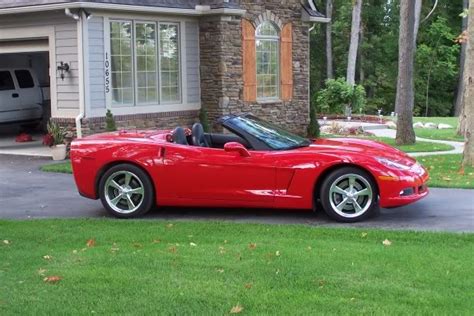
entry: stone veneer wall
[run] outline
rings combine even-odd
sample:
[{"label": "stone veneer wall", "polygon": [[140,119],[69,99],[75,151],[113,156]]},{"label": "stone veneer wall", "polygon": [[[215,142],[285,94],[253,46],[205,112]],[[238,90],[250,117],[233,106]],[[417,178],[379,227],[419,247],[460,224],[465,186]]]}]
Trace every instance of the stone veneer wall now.
[{"label": "stone veneer wall", "polygon": [[[298,133],[305,134],[309,118],[309,25],[301,22],[301,5],[299,0],[270,0],[252,1],[242,0],[240,6],[248,11],[243,18],[248,19],[256,26],[264,20],[269,20],[281,25],[289,22],[293,23],[293,101],[264,103],[256,102],[242,102],[243,87],[242,74],[242,45],[240,17],[221,17],[205,18],[200,21],[201,94],[202,105],[207,110],[210,123],[214,123],[217,118],[225,114],[233,114],[248,112]],[[214,130],[218,127],[213,124]]]},{"label": "stone veneer wall", "polygon": [[[177,111],[175,112],[151,113],[147,114],[119,115],[114,116],[118,130],[123,129],[172,129],[178,126],[191,127],[193,123],[198,121],[199,111]],[[82,121],[82,132],[84,136],[102,132],[104,132],[106,127],[105,117],[95,117],[93,118],[84,118]],[[71,135],[68,137],[73,138],[76,132],[75,120],[70,118],[53,118],[51,119],[67,129]]]}]

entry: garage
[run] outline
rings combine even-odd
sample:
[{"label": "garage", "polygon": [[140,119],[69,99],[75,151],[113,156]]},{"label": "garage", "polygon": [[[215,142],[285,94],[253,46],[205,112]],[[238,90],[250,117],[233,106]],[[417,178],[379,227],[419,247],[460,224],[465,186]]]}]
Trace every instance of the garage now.
[{"label": "garage", "polygon": [[[48,148],[42,145],[42,136],[45,132],[46,124],[51,116],[51,100],[49,71],[50,67],[49,44],[47,38],[0,41],[0,153],[6,153],[22,155],[50,156]],[[30,135],[33,141],[25,141],[30,139],[24,135]],[[20,135],[26,137],[18,137]]]}]

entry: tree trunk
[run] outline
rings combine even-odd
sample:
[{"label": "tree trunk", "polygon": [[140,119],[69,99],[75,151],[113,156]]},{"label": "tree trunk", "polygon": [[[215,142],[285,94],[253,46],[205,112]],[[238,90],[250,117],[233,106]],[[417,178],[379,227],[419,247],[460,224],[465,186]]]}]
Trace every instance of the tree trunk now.
[{"label": "tree trunk", "polygon": [[[456,96],[454,108],[454,116],[460,116],[462,111],[462,99],[464,91],[465,83],[464,73],[465,61],[467,43],[461,43],[460,66],[459,77]],[[464,17],[462,20],[462,30],[463,32],[467,30],[468,22],[468,17]],[[463,0],[463,8],[468,10],[469,4],[469,0]],[[458,132],[461,136],[461,129],[458,129]]]},{"label": "tree trunk", "polygon": [[416,0],[415,5],[415,20],[414,39],[414,44],[416,48],[416,44],[417,36],[419,28],[420,20],[422,5],[422,0]]},{"label": "tree trunk", "polygon": [[[332,39],[332,20],[326,24],[326,45],[327,77],[328,79],[332,79],[334,78],[333,67],[333,60]],[[326,17],[330,19],[332,19],[333,3],[332,0],[326,0]]]},{"label": "tree trunk", "polygon": [[470,4],[468,20],[468,33],[472,36],[469,36],[467,44],[465,69],[466,77],[465,88],[463,98],[463,103],[464,113],[466,117],[465,140],[466,138],[462,164],[463,167],[469,166],[474,167],[474,36],[471,35],[474,34],[474,0],[470,0]]},{"label": "tree trunk", "polygon": [[414,86],[413,74],[414,70],[415,42],[415,23],[416,15],[415,10],[416,2],[411,0],[400,0],[400,22],[399,45],[398,75],[396,101],[396,109],[398,109],[398,115],[396,139],[396,144],[415,144],[415,135],[413,127]]},{"label": "tree trunk", "polygon": [[364,61],[364,56],[361,48],[363,43],[364,37],[364,27],[365,26],[361,25],[359,36],[359,47],[358,51],[359,75],[359,83],[362,84],[363,84],[365,80]]},{"label": "tree trunk", "polygon": [[355,76],[357,53],[358,49],[361,20],[362,0],[354,0],[354,4],[352,12],[352,19],[351,32],[350,45],[348,57],[348,62],[346,80],[351,85],[355,85]]}]

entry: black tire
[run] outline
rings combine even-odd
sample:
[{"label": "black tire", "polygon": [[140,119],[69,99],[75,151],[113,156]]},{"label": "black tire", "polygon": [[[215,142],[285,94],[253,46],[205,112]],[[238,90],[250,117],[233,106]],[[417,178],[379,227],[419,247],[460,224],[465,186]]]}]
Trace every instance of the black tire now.
[{"label": "black tire", "polygon": [[324,210],[329,217],[337,221],[342,222],[349,223],[361,221],[370,217],[376,214],[378,210],[378,188],[372,177],[366,172],[357,168],[351,167],[343,167],[330,173],[323,181],[319,196],[321,204]]},{"label": "black tire", "polygon": [[[149,176],[143,170],[136,166],[129,164],[120,164],[112,167],[105,172],[100,179],[98,188],[100,199],[105,209],[112,215],[119,218],[131,218],[140,216],[148,212],[154,204],[154,198],[155,194],[153,184]],[[115,205],[113,200],[118,201]],[[120,185],[120,190],[116,185]],[[116,181],[113,184],[111,180]]]}]

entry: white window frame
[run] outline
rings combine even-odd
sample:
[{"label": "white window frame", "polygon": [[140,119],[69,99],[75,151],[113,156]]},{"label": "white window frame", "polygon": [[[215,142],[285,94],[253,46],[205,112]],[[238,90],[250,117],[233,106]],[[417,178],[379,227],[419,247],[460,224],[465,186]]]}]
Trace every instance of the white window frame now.
[{"label": "white window frame", "polygon": [[[125,19],[109,19],[108,37],[110,56],[110,78],[111,102],[110,104],[112,108],[117,108],[132,107],[136,106],[136,93],[135,89],[136,85],[135,76],[135,72],[136,74],[134,61],[135,57],[134,32],[134,21]],[[110,24],[114,22],[125,23],[131,23],[131,66],[132,80],[133,102],[124,104],[125,103],[114,104],[113,97],[113,79],[112,69],[113,65],[112,60],[112,52],[111,54],[112,49],[111,38],[110,36],[111,32]]]},{"label": "white window frame", "polygon": [[[270,21],[264,21],[259,24],[255,30],[255,48],[257,52],[257,41],[269,41],[276,42],[277,52],[277,62],[276,85],[276,96],[268,97],[259,97],[258,94],[259,83],[258,80],[258,57],[256,52],[256,58],[255,62],[256,66],[256,85],[257,101],[267,102],[268,101],[279,101],[281,98],[281,85],[280,80],[281,64],[280,47],[281,31],[278,26],[274,23]],[[266,35],[258,35],[260,28],[266,23],[270,23],[278,34],[276,36]]]},{"label": "white window frame", "polygon": [[[183,64],[183,57],[185,53],[183,50],[184,33],[181,21],[169,21],[165,19],[141,19],[137,17],[132,17],[129,19],[110,17],[104,19],[104,30],[105,34],[104,39],[106,42],[105,53],[110,55],[110,92],[106,95],[107,109],[118,109],[122,108],[133,109],[141,107],[164,107],[169,108],[174,106],[183,105],[183,92],[186,87],[185,83],[183,79],[186,75]],[[133,103],[129,104],[113,104],[113,97],[112,70],[111,40],[110,35],[111,30],[110,26],[112,22],[130,22],[132,27],[132,36],[131,40],[132,44],[132,80],[134,96],[133,97]],[[155,37],[157,42],[155,49],[157,56],[157,83],[158,95],[157,102],[153,103],[138,103],[138,95],[136,63],[137,62],[136,53],[136,23],[152,23],[156,25],[156,33]],[[178,100],[168,101],[162,101],[161,84],[161,56],[160,49],[161,45],[160,36],[160,25],[174,25],[177,27],[178,63]],[[178,109],[171,110],[188,110],[188,106]],[[196,106],[190,106],[189,109],[196,109]]]},{"label": "white window frame", "polygon": [[[135,92],[135,99],[134,106],[143,106],[161,104],[160,100],[161,96],[160,95],[160,89],[161,81],[159,77],[160,66],[158,53],[159,51],[159,33],[158,35],[159,30],[156,28],[160,25],[156,21],[150,20],[133,20],[133,43],[134,67],[134,72],[135,86],[134,84]],[[139,103],[138,98],[138,65],[137,67],[138,60],[136,52],[136,23],[141,24],[155,24],[155,44],[156,66],[156,81],[157,95],[156,102]]]},{"label": "white window frame", "polygon": [[181,26],[179,22],[173,22],[161,21],[157,23],[158,28],[156,32],[160,33],[160,25],[175,25],[177,28],[177,33],[178,37],[177,41],[178,49],[178,100],[172,101],[162,101],[162,88],[161,84],[162,80],[161,75],[161,50],[160,52],[161,44],[161,38],[158,34],[158,51],[159,67],[158,71],[159,75],[159,100],[160,104],[169,104],[182,103],[183,78],[182,69],[182,54],[181,41],[182,35]]}]

